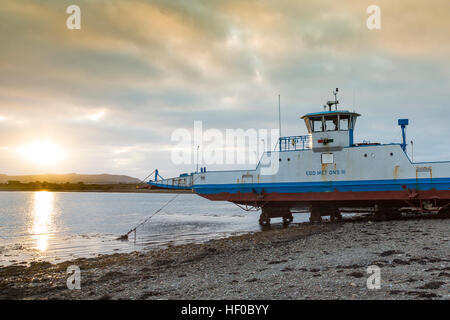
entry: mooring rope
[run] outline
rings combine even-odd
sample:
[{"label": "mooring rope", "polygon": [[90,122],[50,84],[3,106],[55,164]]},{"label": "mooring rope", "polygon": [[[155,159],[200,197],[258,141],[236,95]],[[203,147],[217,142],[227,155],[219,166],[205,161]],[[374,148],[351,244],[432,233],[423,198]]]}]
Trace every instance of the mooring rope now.
[{"label": "mooring rope", "polygon": [[[168,201],[161,207],[150,216],[146,219],[137,225],[132,229],[125,234],[116,239],[119,240],[128,240],[128,237],[130,233],[134,232],[135,240],[136,242],[136,234],[137,228],[143,225],[148,222],[151,218],[157,214],[164,208],[179,196],[182,193],[178,193],[172,198]],[[192,181],[192,188],[194,184],[194,183],[200,176],[200,174],[197,178]],[[148,177],[147,178],[152,174],[153,174],[154,170]],[[146,179],[145,177],[144,181]]]},{"label": "mooring rope", "polygon": [[128,240],[128,237],[130,233],[134,232],[135,234],[135,239],[136,237],[136,232],[137,228],[145,224],[146,223],[154,216],[158,213],[165,207],[178,197],[181,193],[178,193],[155,212],[150,216],[146,219],[137,225],[132,229],[125,234],[116,239],[119,240]]}]

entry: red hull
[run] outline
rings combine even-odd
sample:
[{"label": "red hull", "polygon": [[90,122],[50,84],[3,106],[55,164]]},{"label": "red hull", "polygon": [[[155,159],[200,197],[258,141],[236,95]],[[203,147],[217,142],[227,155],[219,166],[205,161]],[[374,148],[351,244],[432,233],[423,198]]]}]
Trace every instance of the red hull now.
[{"label": "red hull", "polygon": [[384,205],[393,207],[418,206],[424,201],[431,201],[433,206],[441,207],[450,203],[450,190],[437,190],[434,189],[425,191],[410,190],[396,191],[373,191],[351,192],[341,192],[337,191],[331,192],[303,193],[273,193],[261,195],[253,193],[239,193],[232,194],[228,193],[210,194],[198,194],[201,196],[210,200],[217,201],[227,201],[239,204],[245,204],[259,206],[287,206],[291,208],[303,208],[312,205],[336,207],[352,207],[356,208],[367,207],[371,207],[375,205]]}]

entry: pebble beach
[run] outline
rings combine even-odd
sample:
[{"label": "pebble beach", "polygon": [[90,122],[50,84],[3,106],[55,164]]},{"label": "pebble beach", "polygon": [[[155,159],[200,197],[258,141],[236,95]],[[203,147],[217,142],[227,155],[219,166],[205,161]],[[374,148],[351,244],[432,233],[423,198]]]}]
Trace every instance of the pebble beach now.
[{"label": "pebble beach", "polygon": [[[54,264],[46,262],[35,262],[28,266],[16,265],[0,268],[0,299],[214,299],[408,299],[450,299],[449,288],[450,266],[450,219],[406,219],[393,221],[375,222],[367,218],[346,219],[342,222],[317,224],[303,223],[284,228],[278,228],[210,241],[202,244],[188,244],[150,251],[107,255],[91,258],[85,258]],[[69,290],[67,286],[67,268],[71,265],[77,265],[81,271],[81,289]],[[378,266],[380,271],[380,289],[367,289],[368,266]]]}]

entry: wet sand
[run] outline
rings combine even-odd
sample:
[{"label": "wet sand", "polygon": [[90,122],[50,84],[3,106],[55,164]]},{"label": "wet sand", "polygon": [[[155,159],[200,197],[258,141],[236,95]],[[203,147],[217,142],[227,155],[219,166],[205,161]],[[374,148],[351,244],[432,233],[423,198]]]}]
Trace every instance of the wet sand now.
[{"label": "wet sand", "polygon": [[[141,253],[117,254],[88,259],[79,259],[54,265],[49,263],[33,263],[27,267],[18,265],[0,268],[0,299],[443,299],[450,300],[449,287],[450,265],[450,219],[413,219],[379,222],[373,222],[365,217],[339,223],[303,224],[211,241],[203,244],[189,244]],[[78,265],[81,270],[81,290],[68,290],[66,283],[68,276],[66,270],[69,265]],[[367,266],[379,265],[381,273],[381,290],[368,290],[367,285]]]}]

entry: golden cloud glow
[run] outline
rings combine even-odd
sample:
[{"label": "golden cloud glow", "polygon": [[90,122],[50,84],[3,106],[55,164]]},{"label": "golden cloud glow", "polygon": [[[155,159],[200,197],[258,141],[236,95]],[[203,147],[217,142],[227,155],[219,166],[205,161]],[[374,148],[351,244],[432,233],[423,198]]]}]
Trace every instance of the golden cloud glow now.
[{"label": "golden cloud glow", "polygon": [[[342,102],[365,113],[390,114],[394,111],[418,119],[417,128],[435,134],[435,139],[448,133],[447,118],[439,116],[448,106],[450,55],[450,0],[390,0],[302,0],[209,0],[172,1],[150,0],[77,0],[82,12],[81,30],[66,29],[66,5],[60,1],[13,0],[3,2],[0,12],[2,48],[0,52],[0,153],[1,173],[22,174],[39,171],[102,172],[124,170],[131,175],[146,175],[151,154],[152,161],[169,164],[168,158],[154,159],[154,153],[170,150],[169,137],[176,128],[188,126],[200,118],[210,127],[232,126],[237,128],[251,126],[271,127],[278,93],[286,107],[283,121],[286,127],[298,128],[298,113],[314,111],[334,86],[342,89]],[[368,6],[374,4],[381,8],[381,30],[369,30],[366,25]],[[425,140],[433,137],[420,134],[426,157],[444,158],[443,149],[430,150]],[[49,142],[24,145],[40,137],[55,137],[62,146],[70,143],[70,150],[65,150],[62,162],[63,149]],[[368,123],[360,128],[360,134],[375,139],[380,131]],[[415,145],[421,148],[418,136]]]},{"label": "golden cloud glow", "polygon": [[87,118],[92,121],[98,121],[104,116],[105,112],[106,111],[101,110],[99,111],[98,111],[94,113],[88,115]]},{"label": "golden cloud glow", "polygon": [[46,165],[55,164],[63,158],[63,151],[61,147],[55,144],[48,141],[37,141],[27,145],[19,148],[19,153],[25,158],[29,161],[39,165]]}]

